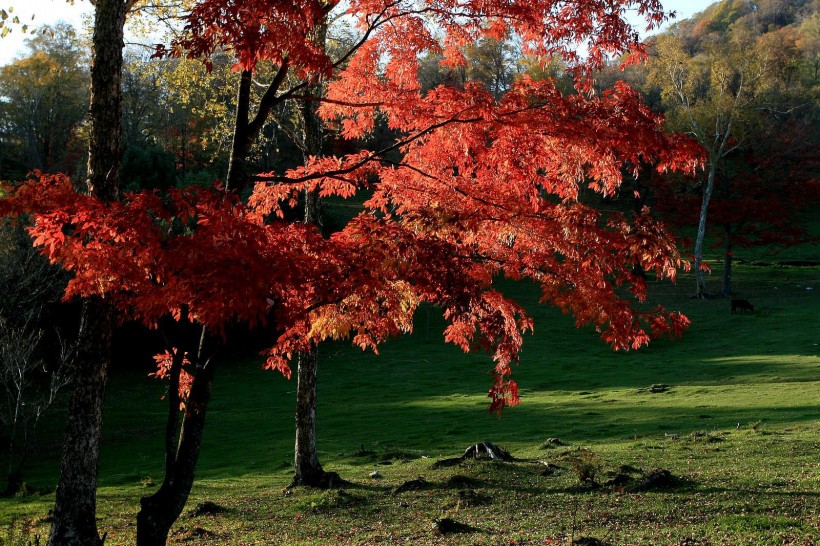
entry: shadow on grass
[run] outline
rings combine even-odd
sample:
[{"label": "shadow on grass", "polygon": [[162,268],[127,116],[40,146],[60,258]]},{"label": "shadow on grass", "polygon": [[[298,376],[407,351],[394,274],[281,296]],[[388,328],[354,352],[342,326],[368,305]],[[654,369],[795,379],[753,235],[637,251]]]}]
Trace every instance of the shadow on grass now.
[{"label": "shadow on grass", "polygon": [[[762,292],[755,297],[767,314],[739,317],[728,314],[727,301],[690,302],[671,287],[662,293],[665,304],[690,314],[695,323],[680,342],[660,341],[641,351],[615,354],[591,331],[574,329],[572,320],[547,307],[529,306],[536,321],[536,335],[527,337],[514,376],[521,388],[522,406],[508,409],[501,420],[487,414],[491,363],[487,355],[466,355],[440,341],[443,320],[434,312],[420,311],[414,335],[389,341],[378,358],[340,343],[322,345],[319,372],[318,442],[323,462],[358,467],[388,461],[396,465],[424,456],[435,459],[460,455],[468,445],[489,439],[514,451],[540,445],[551,436],[576,445],[600,442],[647,440],[660,450],[675,447],[663,434],[734,429],[759,421],[772,426],[796,425],[818,419],[812,383],[819,380],[815,331],[819,328],[815,295],[796,290],[792,300]],[[295,384],[274,373],[261,371],[262,358],[254,357],[243,361],[225,362],[217,373],[198,475],[204,478],[226,478],[261,472],[286,473],[292,454]],[[138,483],[149,478],[159,482],[163,466],[164,383],[147,378],[148,362],[144,371],[113,371],[105,417],[101,485]],[[56,483],[63,415],[44,424],[41,455],[30,464],[30,483],[48,488]],[[534,301],[538,291],[531,286],[514,286],[511,292],[520,302]],[[647,392],[653,383],[670,385],[668,392]],[[373,452],[358,458],[349,455],[357,450]]]}]

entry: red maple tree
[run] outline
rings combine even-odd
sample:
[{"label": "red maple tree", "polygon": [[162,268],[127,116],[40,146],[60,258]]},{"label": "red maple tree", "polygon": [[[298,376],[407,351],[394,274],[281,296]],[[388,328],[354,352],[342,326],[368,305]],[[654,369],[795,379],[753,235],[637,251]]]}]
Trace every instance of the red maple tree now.
[{"label": "red maple tree", "polygon": [[[106,202],[76,193],[65,176],[40,175],[15,190],[0,212],[30,212],[36,220],[31,232],[44,253],[74,274],[65,297],[97,295],[113,300],[123,314],[155,328],[162,317],[193,323],[219,338],[229,323],[267,324],[279,335],[267,352],[266,366],[288,374],[291,355],[325,339],[349,338],[359,346],[375,350],[388,337],[413,330],[413,313],[423,301],[441,307],[448,323],[444,338],[466,350],[482,348],[495,360],[495,380],[489,391],[492,413],[520,402],[511,372],[530,320],[520,307],[495,289],[494,278],[531,279],[541,286],[542,300],[573,314],[578,325],[592,324],[615,349],[639,348],[655,336],[680,333],[688,322],[682,315],[659,308],[642,309],[647,287],[635,270],[653,271],[658,278],[673,279],[682,263],[670,235],[645,210],[631,216],[598,212],[577,200],[582,185],[609,196],[621,185],[624,165],[655,164],[659,170],[693,170],[698,164],[698,148],[689,140],[662,132],[662,118],[643,105],[638,94],[622,84],[601,96],[592,96],[586,74],[610,53],[629,48],[640,54],[635,32],[622,19],[623,9],[634,6],[654,24],[664,17],[656,0],[609,0],[501,2],[441,0],[436,2],[351,1],[347,13],[359,26],[359,40],[340,58],[331,58],[309,35],[337,4],[318,1],[205,0],[196,4],[189,17],[186,36],[159,53],[204,58],[222,47],[234,53],[240,78],[236,133],[226,187],[236,191],[255,181],[249,201],[241,202],[233,191],[191,189],[162,196],[150,193],[130,194],[120,202]],[[344,138],[357,139],[372,131],[378,115],[402,137],[384,149],[307,160],[299,169],[248,176],[245,165],[248,148],[275,104],[285,100],[321,100],[321,116],[341,126]],[[545,57],[560,54],[575,63],[579,94],[564,97],[553,82],[521,78],[502,99],[496,99],[479,83],[422,91],[418,79],[420,53],[440,52],[446,64],[464,63],[460,47],[483,36],[509,35],[518,35],[529,53]],[[166,464],[166,481],[158,493],[144,500],[138,544],[163,543],[190,492],[200,433],[178,444],[175,458]],[[348,198],[363,188],[372,193],[363,212],[330,238],[323,238],[314,226],[284,222],[281,208],[306,190]],[[213,368],[196,361],[183,418],[203,426]],[[274,62],[279,69],[251,117],[248,98],[252,73],[262,60]],[[160,372],[182,387],[183,350],[159,357]],[[323,78],[329,82],[323,98],[299,95],[308,85]],[[586,42],[589,55],[581,60],[574,49],[577,42]],[[174,388],[169,402],[174,411],[184,393]],[[285,89],[289,72],[302,81]],[[189,440],[192,457],[179,459]]]}]

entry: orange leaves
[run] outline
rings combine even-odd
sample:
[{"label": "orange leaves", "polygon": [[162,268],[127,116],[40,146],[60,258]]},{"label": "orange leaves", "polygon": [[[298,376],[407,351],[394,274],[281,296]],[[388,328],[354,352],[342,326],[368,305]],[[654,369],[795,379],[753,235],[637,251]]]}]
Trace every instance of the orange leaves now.
[{"label": "orange leaves", "polygon": [[195,4],[187,18],[184,35],[174,40],[170,49],[159,46],[154,56],[185,56],[202,59],[210,69],[210,56],[218,50],[230,50],[237,60],[236,69],[254,71],[258,62],[266,60],[281,65],[287,59],[303,77],[308,74],[329,74],[331,67],[330,61],[323,49],[308,38],[310,32],[336,3],[316,0],[303,0],[295,2],[282,2],[275,0],[201,0]]},{"label": "orange leaves", "polygon": [[374,161],[374,154],[364,151],[341,157],[311,157],[305,165],[288,171],[285,176],[280,177],[273,173],[264,173],[257,176],[257,180],[270,180],[274,183],[261,182],[256,184],[248,204],[250,209],[261,216],[273,215],[281,219],[284,213],[282,203],[292,207],[296,206],[299,192],[316,192],[322,197],[339,196],[345,198],[353,197],[358,190],[367,185],[369,175],[375,173],[377,165]]},{"label": "orange leaves", "polygon": [[292,372],[289,363],[291,356],[290,354],[284,355],[279,355],[278,353],[272,355],[267,358],[263,367],[267,370],[276,371],[280,372],[286,379],[290,380],[292,376]]},{"label": "orange leaves", "polygon": [[280,219],[284,217],[284,210],[281,204],[285,203],[294,208],[297,204],[299,187],[295,188],[291,185],[279,184],[270,184],[263,182],[258,182],[255,186],[249,200],[249,207],[258,214],[260,224],[265,216],[273,215]]},{"label": "orange leaves", "polygon": [[194,376],[188,371],[192,365],[188,357],[187,353],[180,353],[179,349],[173,347],[172,351],[166,351],[153,357],[157,366],[157,371],[148,375],[152,377],[169,380],[172,388],[176,387],[177,393],[174,395],[179,402],[179,409],[184,411],[192,385]]},{"label": "orange leaves", "polygon": [[500,416],[506,407],[513,407],[521,403],[518,393],[518,386],[516,381],[512,380],[504,380],[505,375],[497,374],[493,386],[490,390],[488,396],[492,400],[489,408],[489,412]]},{"label": "orange leaves", "polygon": [[31,232],[48,257],[74,274],[68,285],[65,297],[97,295],[112,298],[124,312],[123,317],[133,317],[152,327],[166,314],[178,319],[195,321],[218,333],[232,320],[253,324],[265,322],[268,308],[267,298],[293,286],[282,281],[289,275],[288,263],[293,261],[285,249],[298,250],[300,245],[309,244],[303,227],[283,225],[265,228],[235,200],[220,193],[202,190],[174,192],[166,199],[147,193],[126,196],[124,202],[106,203],[75,193],[67,179],[57,180],[44,176],[24,184],[11,198],[18,211],[32,214],[34,222]]},{"label": "orange leaves", "polygon": [[[501,0],[350,0],[348,15],[358,21],[361,34],[336,66],[314,41],[313,30],[337,4],[333,1],[201,0],[192,8],[183,37],[159,53],[207,58],[217,50],[227,49],[236,57],[238,69],[250,71],[262,60],[273,61],[283,78],[292,72],[303,81],[264,100],[300,100],[299,88],[322,77],[327,86],[319,112],[349,139],[365,138],[381,119],[398,139],[380,150],[313,159],[287,173],[262,173],[247,204],[224,192],[201,190],[178,191],[164,197],[148,193],[127,196],[122,203],[105,203],[74,193],[67,178],[42,176],[18,188],[1,207],[35,215],[32,233],[49,258],[75,273],[65,297],[97,295],[113,299],[124,314],[154,327],[162,316],[198,323],[219,334],[233,321],[269,325],[279,336],[266,353],[266,367],[290,376],[289,358],[324,339],[348,339],[364,349],[374,350],[388,337],[412,331],[414,313],[422,303],[440,307],[448,323],[444,339],[468,351],[478,348],[492,354],[495,364],[491,412],[519,403],[517,385],[508,378],[531,322],[521,308],[492,287],[498,275],[539,283],[544,301],[574,315],[578,325],[591,325],[616,349],[638,348],[658,335],[677,335],[688,324],[682,316],[659,309],[644,313],[635,307],[647,294],[642,271],[672,280],[682,262],[668,233],[646,213],[633,218],[596,211],[578,201],[585,187],[609,197],[619,191],[626,168],[634,175],[643,163],[656,163],[659,169],[693,170],[703,158],[691,140],[662,133],[662,121],[624,84],[597,98],[582,94],[563,96],[552,82],[521,77],[500,100],[477,82],[441,86],[423,93],[418,78],[420,56],[427,52],[443,53],[445,63],[456,66],[464,61],[458,48],[483,36],[516,35],[526,50],[547,57],[561,54],[588,69],[601,63],[607,54],[630,47],[639,52],[633,29],[620,17],[626,8],[637,8],[654,25],[664,18],[658,0],[530,0],[518,3]],[[348,198],[364,187],[374,190],[364,212],[333,236],[325,240],[314,227],[283,222],[285,204],[295,206],[301,191]],[[158,377],[179,356],[167,353],[159,359]],[[573,54],[578,42],[587,42],[589,55],[584,61]]]},{"label": "orange leaves", "polygon": [[[676,315],[662,311],[646,314],[634,309],[629,293],[639,302],[645,298],[646,283],[635,271],[651,271],[659,278],[674,279],[678,268],[687,265],[680,258],[670,235],[646,213],[628,219],[619,215],[604,215],[577,202],[582,183],[607,196],[619,192],[625,165],[635,173],[644,161],[656,162],[663,168],[690,170],[697,166],[698,150],[688,141],[662,133],[662,118],[643,105],[638,94],[622,84],[600,97],[562,96],[551,82],[521,78],[501,101],[495,102],[483,89],[469,84],[463,89],[440,87],[405,103],[412,116],[395,113],[385,94],[384,111],[391,124],[407,131],[401,163],[377,170],[379,181],[367,206],[384,213],[393,212],[395,221],[420,236],[453,246],[454,254],[471,257],[471,267],[449,266],[485,283],[500,273],[515,279],[530,278],[542,285],[544,299],[575,315],[578,326],[592,324],[615,349],[637,348],[648,343],[651,337],[680,331],[686,324]],[[467,350],[479,346],[493,354],[498,362],[513,362],[520,346],[520,327],[501,303],[478,298],[459,308],[447,308],[446,339]],[[501,385],[493,391],[495,408],[514,396]],[[369,87],[368,101],[378,102],[390,85]]]}]

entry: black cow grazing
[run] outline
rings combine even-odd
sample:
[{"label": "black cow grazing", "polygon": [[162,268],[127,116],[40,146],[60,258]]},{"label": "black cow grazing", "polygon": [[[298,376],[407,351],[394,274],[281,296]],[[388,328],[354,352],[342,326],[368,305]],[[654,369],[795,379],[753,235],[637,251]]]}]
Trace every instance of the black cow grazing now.
[{"label": "black cow grazing", "polygon": [[748,311],[754,313],[754,307],[748,300],[744,299],[731,299],[731,313],[734,313],[738,310]]}]

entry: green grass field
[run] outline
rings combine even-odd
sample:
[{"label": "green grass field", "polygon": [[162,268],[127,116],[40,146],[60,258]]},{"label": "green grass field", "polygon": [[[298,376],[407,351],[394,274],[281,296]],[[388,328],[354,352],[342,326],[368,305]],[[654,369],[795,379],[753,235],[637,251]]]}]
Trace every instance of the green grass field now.
[{"label": "green grass field", "polygon": [[[689,300],[695,282],[685,274],[676,285],[652,284],[651,299],[686,313],[694,323],[681,341],[658,341],[645,350],[614,354],[591,331],[574,329],[572,319],[544,306],[527,306],[536,320],[536,333],[527,339],[515,376],[521,386],[522,406],[507,410],[501,419],[487,414],[490,361],[485,355],[467,355],[441,342],[442,319],[433,311],[420,313],[415,334],[389,342],[377,357],[340,344],[321,347],[318,420],[319,448],[324,467],[353,482],[341,492],[299,489],[285,495],[292,449],[295,384],[260,368],[261,359],[223,362],[218,370],[198,474],[189,508],[210,500],[227,509],[219,515],[183,515],[172,532],[172,542],[183,544],[569,544],[594,544],[592,537],[606,544],[816,544],[820,536],[820,267],[736,266],[735,292],[755,304],[755,313],[730,314],[728,299]],[[163,384],[149,378],[146,370],[114,373],[110,385],[101,462],[98,524],[111,544],[133,544],[139,497],[152,491],[162,479]],[[0,500],[0,544],[26,544],[38,534],[46,537],[60,450],[61,415],[44,426],[41,445],[26,474],[32,495]],[[594,470],[602,483],[628,464],[635,476],[662,467],[678,480],[672,487],[631,492],[629,487],[592,487],[580,484],[576,467]],[[517,457],[515,462],[470,462],[442,469],[431,468],[436,460],[458,456],[469,445],[486,439],[501,445]],[[471,527],[470,532],[437,535],[432,522],[444,516]],[[772,261],[820,256],[819,245],[806,245],[793,254],[776,256]],[[507,286],[521,302],[534,302],[537,292],[532,286]],[[394,487],[422,476],[427,484],[419,490],[393,494]],[[710,283],[717,290],[720,272],[716,267]],[[546,462],[560,467],[545,477]],[[563,445],[544,444],[548,438],[558,438]]]}]

